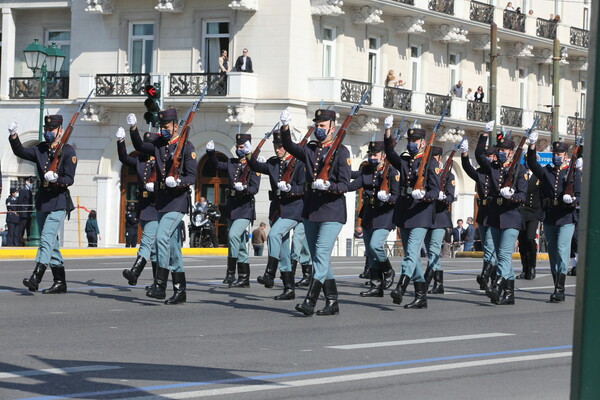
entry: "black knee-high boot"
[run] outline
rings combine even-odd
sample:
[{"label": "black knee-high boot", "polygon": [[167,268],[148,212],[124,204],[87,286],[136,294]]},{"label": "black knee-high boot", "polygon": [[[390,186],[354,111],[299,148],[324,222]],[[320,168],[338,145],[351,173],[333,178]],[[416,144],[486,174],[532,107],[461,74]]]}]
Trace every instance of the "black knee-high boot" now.
[{"label": "black knee-high boot", "polygon": [[310,316],[314,314],[314,309],[323,285],[320,281],[311,277],[309,285],[307,294],[303,302],[295,306],[295,309],[300,312],[307,316]]},{"label": "black knee-high boot", "polygon": [[265,271],[263,275],[257,278],[257,282],[265,286],[265,288],[272,288],[274,284],[274,281],[279,262],[280,261],[276,258],[268,255],[268,260]]},{"label": "black knee-high boot", "polygon": [[128,280],[128,285],[135,286],[137,283],[137,281],[143,270],[147,262],[145,258],[138,255],[131,269],[124,269],[122,273],[124,277]]},{"label": "black knee-high boot", "polygon": [[427,292],[427,282],[414,282],[415,294],[415,299],[410,303],[404,306],[405,309],[420,309],[427,308],[427,300],[426,296]]},{"label": "black knee-high boot", "polygon": [[284,288],[283,292],[279,295],[274,297],[274,300],[291,300],[295,298],[294,274],[290,271],[281,271],[281,277],[283,282]]},{"label": "black knee-high boot", "polygon": [[238,279],[230,285],[232,286],[230,287],[249,287],[250,285],[250,268],[249,263],[239,263],[238,261]]},{"label": "black knee-high boot", "polygon": [[324,308],[317,311],[316,315],[323,316],[334,315],[339,314],[338,295],[337,287],[335,279],[326,279],[323,286],[323,290],[326,300],[326,304]]},{"label": "black knee-high boot", "polygon": [[303,275],[302,279],[295,284],[296,287],[304,287],[309,285],[310,284],[310,280],[312,273],[313,266],[310,264],[302,264],[301,266]]},{"label": "black knee-high boot", "polygon": [[170,305],[175,304],[185,303],[187,298],[186,293],[186,281],[185,272],[172,272],[172,277],[174,293],[170,298],[165,301],[165,303]]},{"label": "black knee-high boot", "polygon": [[231,286],[235,279],[236,268],[237,264],[237,259],[232,257],[228,257],[227,260],[227,265],[226,276],[224,280],[223,281],[224,284],[229,284],[227,285]]},{"label": "black knee-high boot", "polygon": [[149,297],[159,299],[165,299],[166,295],[166,289],[169,273],[169,269],[160,267],[158,267],[152,288],[145,294]]},{"label": "black knee-high boot", "polygon": [[65,274],[65,268],[62,266],[52,265],[50,265],[53,275],[54,281],[51,287],[42,291],[42,293],[47,294],[66,293],[67,289]]},{"label": "black knee-high boot", "polygon": [[444,294],[443,277],[443,270],[437,270],[433,272],[434,285],[432,289],[428,291],[428,293],[433,294]]},{"label": "black knee-high boot", "polygon": [[23,283],[30,291],[34,292],[38,290],[44,274],[47,268],[45,264],[37,263],[31,276],[28,278],[23,279]]},{"label": "black knee-high boot", "polygon": [[396,289],[393,290],[390,294],[390,295],[393,299],[393,303],[396,304],[401,304],[403,297],[410,282],[410,277],[406,275],[401,275],[398,283]]}]

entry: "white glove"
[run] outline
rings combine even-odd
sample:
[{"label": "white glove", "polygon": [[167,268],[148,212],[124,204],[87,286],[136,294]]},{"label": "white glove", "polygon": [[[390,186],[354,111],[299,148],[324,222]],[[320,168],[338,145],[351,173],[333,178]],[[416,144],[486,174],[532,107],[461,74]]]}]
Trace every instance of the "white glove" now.
[{"label": "white glove", "polygon": [[236,191],[240,191],[240,192],[244,190],[247,186],[242,184],[241,182],[235,182],[234,184],[234,188]]},{"label": "white glove", "polygon": [[55,172],[51,171],[49,171],[44,174],[44,179],[49,182],[54,183],[57,181],[58,177],[58,176]]},{"label": "white glove", "polygon": [[484,132],[491,132],[493,130],[495,122],[495,120],[492,120],[485,124]]},{"label": "white glove", "polygon": [[248,154],[252,152],[252,146],[250,142],[251,141],[246,141],[243,145],[243,150],[245,154]]},{"label": "white glove", "polygon": [[154,183],[149,182],[145,184],[145,187],[146,191],[150,192],[154,192]]},{"label": "white glove", "polygon": [[330,182],[328,181],[323,181],[322,179],[318,179],[313,182],[313,187],[318,190],[326,191],[328,190],[330,186]]},{"label": "white glove", "polygon": [[214,143],[211,139],[206,145],[206,150],[209,151],[214,151],[215,148]]},{"label": "white glove", "polygon": [[568,194],[564,194],[566,195],[563,195],[563,202],[567,204],[570,204],[574,202],[575,198]]},{"label": "white glove", "polygon": [[17,133],[17,123],[13,121],[14,122],[10,122],[8,126],[8,131],[10,135],[16,135]]},{"label": "white glove", "polygon": [[539,134],[537,131],[533,131],[529,133],[527,140],[527,144],[531,145],[532,144],[536,144]]},{"label": "white glove", "polygon": [[426,193],[424,190],[414,190],[411,192],[411,196],[416,200],[420,200],[423,199]]},{"label": "white glove", "polygon": [[576,160],[575,167],[577,170],[581,171],[583,167],[583,160],[581,157]]},{"label": "white glove", "polygon": [[459,151],[462,153],[467,153],[468,151],[469,146],[468,144],[468,140],[465,140],[461,142],[459,146]]},{"label": "white glove", "polygon": [[284,181],[279,181],[277,185],[279,190],[283,192],[290,192],[291,190],[291,185]]},{"label": "white glove", "polygon": [[515,192],[513,188],[509,187],[505,187],[500,189],[500,193],[504,198],[509,199],[513,196]]},{"label": "white glove", "polygon": [[125,137],[125,132],[123,128],[121,127],[119,127],[115,135],[116,136],[118,140],[123,140]]},{"label": "white glove", "polygon": [[177,180],[172,176],[168,176],[165,181],[166,186],[173,188],[177,186],[181,182],[180,179],[177,179]]},{"label": "white glove", "polygon": [[290,124],[291,120],[291,116],[289,111],[286,107],[280,114],[280,121],[282,126],[286,126]]},{"label": "white glove", "polygon": [[390,115],[386,117],[384,121],[384,127],[386,130],[391,128],[393,125],[394,119],[393,115]]},{"label": "white glove", "polygon": [[443,192],[445,191],[440,191],[438,196],[438,200],[441,201],[445,201],[446,197],[445,193]]},{"label": "white glove", "polygon": [[388,202],[391,196],[390,195],[388,192],[381,190],[377,192],[377,195],[378,199],[383,202]]},{"label": "white glove", "polygon": [[135,114],[131,113],[129,114],[128,114],[126,118],[127,124],[131,127],[135,126],[137,124],[137,120]]},{"label": "white glove", "polygon": [[257,161],[261,163],[265,163],[266,161],[265,157],[261,156],[258,156],[257,159]]}]

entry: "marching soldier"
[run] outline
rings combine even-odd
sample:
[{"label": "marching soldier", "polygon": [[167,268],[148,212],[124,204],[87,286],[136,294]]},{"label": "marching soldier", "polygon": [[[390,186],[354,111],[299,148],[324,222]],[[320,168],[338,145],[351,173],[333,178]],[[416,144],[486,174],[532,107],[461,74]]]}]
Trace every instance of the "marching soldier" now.
[{"label": "marching soldier", "polygon": [[[538,136],[538,132],[531,132],[528,139],[529,148],[527,155],[527,161],[533,173],[540,181],[544,204],[545,217],[543,222],[548,248],[551,270],[555,286],[554,292],[550,297],[550,302],[560,302],[565,300],[565,282],[570,253],[571,240],[574,232],[577,219],[576,207],[579,203],[581,186],[581,175],[577,167],[572,176],[572,182],[567,182],[569,167],[567,160],[568,145],[563,142],[553,142],[552,147],[552,164],[543,167],[538,163],[536,155],[536,144]],[[568,184],[572,185],[572,193],[566,193],[565,189]],[[573,157],[578,157],[574,153]]]},{"label": "marching soldier", "polygon": [[[314,314],[314,309],[322,288],[326,299],[326,307],[317,311],[317,315],[334,315],[339,313],[338,293],[330,262],[330,258],[334,243],[347,219],[346,205],[344,192],[347,192],[351,171],[351,160],[349,150],[342,144],[336,149],[331,149],[335,127],[336,112],[332,110],[317,110],[314,117],[315,127],[314,133],[317,140],[309,142],[306,146],[302,147],[292,141],[289,126],[291,119],[288,109],[282,111],[280,116],[282,141],[284,149],[306,165],[306,190],[302,214],[306,236],[313,263],[313,272],[306,297],[302,303],[295,306],[296,310],[307,316]],[[324,161],[329,151],[336,151],[332,166],[327,180],[318,179],[318,175],[324,165]]]},{"label": "marching soldier", "polygon": [[[136,259],[133,265],[130,269],[124,269],[122,273],[127,280],[129,285],[135,286],[140,275],[144,269],[148,261],[151,262],[154,278],[157,270],[156,245],[156,232],[158,224],[158,217],[155,204],[154,183],[157,173],[153,173],[155,165],[155,156],[142,153],[137,158],[129,155],[126,148],[125,141],[125,131],[120,127],[116,132],[118,156],[121,163],[136,170],[137,181],[138,185],[138,203],[137,214],[133,217],[141,222],[142,236]],[[152,143],[159,137],[156,134],[148,132],[144,135],[144,142],[148,143]],[[137,234],[137,222],[135,228]]]},{"label": "marching soldier", "polygon": [[407,309],[416,309],[427,308],[427,285],[421,267],[420,250],[427,231],[433,226],[434,200],[439,198],[439,178],[435,171],[439,164],[433,157],[426,167],[426,181],[422,190],[415,190],[414,186],[418,178],[418,170],[423,158],[423,153],[426,147],[425,136],[426,132],[422,129],[409,129],[407,139],[407,152],[400,155],[394,150],[394,144],[388,129],[392,125],[385,123],[386,131],[384,142],[385,153],[391,164],[400,171],[400,195],[395,207],[394,224],[400,228],[401,238],[405,254],[401,264],[401,275],[396,289],[391,292],[394,304],[401,304],[404,295],[411,280],[413,281],[415,289],[415,300],[403,307]]},{"label": "marching soldier", "polygon": [[491,163],[484,154],[489,132],[484,132],[480,137],[476,147],[475,156],[483,172],[488,175],[491,187],[490,194],[493,199],[488,220],[498,263],[497,276],[492,286],[486,289],[486,294],[494,304],[511,305],[515,304],[514,293],[514,270],[512,264],[512,254],[521,224],[521,217],[519,209],[519,205],[525,201],[527,188],[527,173],[522,164],[516,164],[513,185],[512,187],[503,187],[505,180],[512,177],[507,176],[513,161],[515,143],[511,140],[501,140],[496,147],[497,163]]},{"label": "marching soldier", "polygon": [[[290,241],[290,232],[297,227],[302,224],[302,209],[304,197],[305,171],[304,164],[297,159],[289,182],[281,181],[282,177],[292,156],[286,152],[282,145],[280,131],[274,131],[273,136],[273,143],[276,156],[270,158],[265,162],[254,159],[251,153],[247,157],[251,170],[268,175],[271,186],[269,194],[271,201],[269,212],[269,218],[271,229],[267,237],[269,254],[266,268],[263,276],[257,278],[258,282],[268,288],[273,287],[276,272],[278,267],[281,272],[281,276],[284,286],[283,293],[273,298],[277,300],[290,300],[295,298],[294,271],[292,271]],[[300,231],[294,230],[294,236],[300,236]]]},{"label": "marching soldier", "polygon": [[32,291],[37,291],[47,266],[51,266],[54,282],[50,289],[45,289],[41,293],[66,293],[67,288],[64,264],[59,247],[58,231],[65,218],[74,208],[70,195],[68,187],[73,185],[77,163],[76,153],[73,147],[68,144],[63,145],[57,171],[48,170],[54,158],[54,153],[63,134],[62,123],[64,118],[60,115],[47,115],[44,120],[44,141],[32,148],[24,148],[21,143],[17,134],[17,124],[13,122],[9,124],[8,129],[10,135],[9,140],[13,151],[16,156],[35,163],[39,177],[45,179],[37,192],[35,204],[37,221],[40,232],[40,243],[36,257],[36,264],[32,276],[24,279],[22,283]]},{"label": "marching soldier", "polygon": [[520,209],[522,220],[522,225],[518,235],[519,250],[521,258],[522,270],[521,274],[517,276],[517,279],[533,280],[536,276],[536,269],[537,248],[536,235],[539,224],[544,218],[541,201],[540,182],[538,178],[528,169],[528,185],[525,203],[521,205]]},{"label": "marching soldier", "polygon": [[20,219],[19,214],[18,195],[18,189],[14,187],[10,189],[10,194],[7,198],[5,203],[7,211],[6,218],[6,223],[8,227],[7,242],[7,247],[18,246],[20,241],[18,237],[19,231],[19,225]]},{"label": "marching soldier", "polygon": [[189,141],[184,144],[184,148],[181,154],[181,165],[178,179],[168,174],[174,162],[173,155],[181,139],[176,110],[171,108],[159,112],[160,136],[151,143],[142,141],[137,130],[137,121],[134,114],[129,114],[127,118],[134,147],[139,151],[155,158],[156,180],[154,187],[156,209],[158,214],[158,224],[156,230],[156,236],[157,270],[153,284],[145,294],[149,297],[159,299],[165,299],[169,272],[171,269],[174,291],[173,296],[166,300],[164,304],[178,304],[186,301],[186,280],[183,263],[178,225],[191,207],[190,191],[189,187],[195,184],[197,166],[195,149]]},{"label": "marching soldier", "polygon": [[127,207],[127,211],[125,217],[125,224],[126,248],[132,248],[137,246],[138,226],[138,219],[135,205],[132,203],[128,203]]},{"label": "marching soldier", "polygon": [[[226,276],[223,282],[231,287],[250,287],[250,267],[248,260],[248,252],[247,247],[248,239],[248,230],[252,222],[256,217],[254,203],[254,197],[258,192],[260,185],[260,173],[249,173],[246,184],[240,182],[247,163],[246,157],[251,151],[251,134],[236,134],[236,152],[237,158],[230,158],[225,163],[218,160],[214,150],[214,144],[212,140],[206,144],[206,152],[210,161],[218,171],[227,172],[229,179],[229,187],[227,191],[227,207],[229,224],[228,239],[229,244]],[[234,279],[237,265],[238,279]]]}]

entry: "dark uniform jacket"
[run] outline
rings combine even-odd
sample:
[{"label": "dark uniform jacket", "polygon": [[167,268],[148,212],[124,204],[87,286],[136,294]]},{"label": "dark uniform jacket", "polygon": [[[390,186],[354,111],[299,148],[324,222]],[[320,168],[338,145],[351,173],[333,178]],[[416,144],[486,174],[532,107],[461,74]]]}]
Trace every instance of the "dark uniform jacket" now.
[{"label": "dark uniform jacket", "polygon": [[526,200],[528,174],[524,166],[519,163],[516,167],[516,171],[513,185],[514,193],[510,200],[501,196],[500,192],[510,166],[510,162],[507,162],[503,165],[497,162],[491,162],[486,158],[484,154],[487,137],[481,134],[478,142],[475,153],[476,158],[481,167],[482,171],[490,177],[491,193],[493,198],[488,219],[489,226],[500,229],[521,229],[521,215],[518,207]]},{"label": "dark uniform jacket", "polygon": [[152,143],[143,142],[137,129],[133,129],[130,131],[133,144],[136,150],[155,157],[155,167],[157,170],[157,178],[155,186],[155,200],[156,208],[159,213],[175,212],[188,213],[191,207],[190,186],[195,184],[197,164],[194,146],[188,141],[185,145],[180,169],[179,178],[181,181],[178,186],[171,188],[165,185],[165,181],[169,174],[173,161],[173,153],[175,150],[178,142],[170,143],[161,136]]},{"label": "dark uniform jacket", "polygon": [[394,149],[394,141],[391,137],[384,139],[384,147],[386,156],[390,162],[400,173],[400,195],[395,207],[394,222],[399,228],[432,228],[434,221],[434,201],[439,197],[439,177],[436,172],[436,168],[438,168],[438,163],[432,156],[426,172],[426,178],[424,188],[426,192],[425,197],[421,200],[414,199],[410,193],[416,182],[422,154],[418,154],[415,159],[407,154],[399,155]]},{"label": "dark uniform jacket", "polygon": [[397,200],[399,192],[399,174],[397,170],[390,166],[388,173],[389,191],[390,197],[387,202],[381,202],[377,196],[383,181],[383,167],[376,170],[372,165],[367,165],[360,170],[357,177],[349,184],[348,191],[355,191],[363,188],[363,205],[359,213],[362,229],[370,229],[374,230],[381,229],[391,230],[396,228],[393,221],[394,206]]},{"label": "dark uniform jacket", "polygon": [[73,147],[68,144],[64,145],[56,173],[59,177],[55,183],[51,183],[43,179],[44,175],[52,163],[54,151],[48,143],[44,142],[37,145],[32,148],[27,148],[23,147],[18,136],[14,138],[8,137],[13,151],[16,156],[35,163],[38,174],[42,182],[36,194],[35,205],[37,210],[43,212],[48,212],[62,210],[72,211],[74,208],[68,188],[74,183],[75,174],[77,163],[76,153]]},{"label": "dark uniform jacket", "polygon": [[532,172],[540,181],[543,207],[545,214],[544,223],[558,226],[578,222],[578,216],[575,207],[579,204],[581,187],[581,171],[575,170],[573,174],[573,189],[575,200],[572,204],[567,204],[563,202],[563,198],[568,170],[568,166],[559,169],[550,164],[543,167],[538,163],[535,150],[528,150],[527,156],[527,160]]},{"label": "dark uniform jacket", "polygon": [[[455,193],[455,177],[453,173],[449,171],[445,184],[444,191],[445,197],[443,201],[437,200],[434,201],[434,222],[432,227],[433,229],[452,228],[451,214],[449,208],[450,204],[456,200]],[[443,171],[443,168],[438,168],[440,178]]]},{"label": "dark uniform jacket", "polygon": [[322,168],[324,160],[330,149],[330,143],[324,146],[316,141],[311,141],[305,147],[300,146],[292,141],[289,129],[281,130],[283,148],[306,165],[306,187],[305,198],[302,216],[311,222],[337,222],[345,224],[347,219],[346,203],[344,193],[348,191],[351,173],[351,160],[349,150],[341,144],[332,159],[333,164],[329,171],[328,179],[330,186],[327,191],[312,189],[312,182],[318,179],[318,175]]},{"label": "dark uniform jacket", "polygon": [[206,151],[211,162],[217,170],[227,172],[229,180],[229,186],[227,198],[227,207],[228,217],[230,220],[243,219],[256,220],[255,208],[254,205],[255,201],[254,196],[258,193],[261,179],[259,173],[253,173],[249,171],[246,184],[247,188],[242,191],[236,191],[234,188],[234,183],[239,181],[246,165],[246,158],[231,158],[224,162],[218,160],[215,151]]},{"label": "dark uniform jacket", "polygon": [[18,200],[19,208],[18,208],[20,219],[26,219],[30,218],[33,207],[33,202],[31,189],[24,185],[19,191],[19,195]]},{"label": "dark uniform jacket", "polygon": [[269,192],[269,198],[271,201],[269,212],[269,220],[273,222],[278,218],[290,219],[298,221],[302,221],[302,210],[304,199],[305,173],[305,167],[303,163],[296,159],[291,177],[288,183],[291,187],[290,192],[282,192],[278,189],[277,185],[286,170],[288,164],[288,160],[281,160],[276,156],[270,158],[264,163],[259,162],[253,157],[249,157],[248,161],[250,168],[254,171],[268,175],[271,188]]},{"label": "dark uniform jacket", "polygon": [[6,222],[7,224],[12,223],[18,224],[20,219],[18,211],[19,209],[18,202],[18,198],[15,198],[11,196],[9,196],[6,200],[6,207],[7,211],[6,218]]},{"label": "dark uniform jacket", "polygon": [[527,193],[525,203],[521,205],[520,210],[522,218],[522,229],[525,229],[526,222],[535,221],[544,221],[544,213],[542,207],[540,184],[540,180],[535,175],[531,175],[528,181]]},{"label": "dark uniform jacket", "polygon": [[125,216],[125,225],[126,231],[130,232],[131,231],[137,232],[138,226],[137,226],[139,221],[138,220],[136,212],[128,211]]},{"label": "dark uniform jacket", "polygon": [[477,202],[478,208],[476,218],[477,224],[483,226],[489,226],[488,219],[490,211],[492,199],[490,192],[491,188],[490,181],[490,177],[488,174],[484,173],[481,167],[475,169],[470,162],[468,155],[461,155],[461,162],[463,169],[471,179],[475,181],[476,185],[476,192],[478,196]]},{"label": "dark uniform jacket", "polygon": [[155,196],[153,192],[147,192],[145,185],[151,176],[155,164],[155,160],[154,156],[141,155],[136,158],[128,155],[124,141],[118,141],[117,145],[119,160],[125,165],[136,169],[138,189],[137,218],[142,221],[157,221],[158,217],[155,204]]}]

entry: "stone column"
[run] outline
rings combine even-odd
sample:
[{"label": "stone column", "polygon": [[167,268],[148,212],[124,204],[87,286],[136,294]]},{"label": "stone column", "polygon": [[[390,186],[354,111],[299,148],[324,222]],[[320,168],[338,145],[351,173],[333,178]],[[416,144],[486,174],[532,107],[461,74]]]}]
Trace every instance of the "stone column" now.
[{"label": "stone column", "polygon": [[2,8],[2,52],[1,50],[2,62],[0,68],[0,99],[4,100],[9,98],[9,79],[14,76],[15,44],[16,29],[15,25],[14,16],[10,8]]}]

